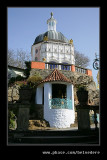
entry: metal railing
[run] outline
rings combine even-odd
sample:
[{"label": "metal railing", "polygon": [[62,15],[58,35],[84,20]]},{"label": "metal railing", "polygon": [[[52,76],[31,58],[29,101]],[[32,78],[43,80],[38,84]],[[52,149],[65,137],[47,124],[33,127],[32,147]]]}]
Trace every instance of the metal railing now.
[{"label": "metal railing", "polygon": [[72,100],[70,99],[64,99],[56,98],[52,98],[54,99],[49,99],[49,105],[50,109],[72,109]]}]

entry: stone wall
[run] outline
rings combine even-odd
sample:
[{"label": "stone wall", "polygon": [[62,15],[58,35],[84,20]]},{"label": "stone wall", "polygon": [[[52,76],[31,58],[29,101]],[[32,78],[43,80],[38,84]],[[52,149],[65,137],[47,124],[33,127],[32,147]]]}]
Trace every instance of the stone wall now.
[{"label": "stone wall", "polygon": [[13,102],[11,101],[15,102],[20,99],[18,98],[20,97],[19,94],[19,87],[20,89],[19,85],[14,85],[8,88],[8,102]]},{"label": "stone wall", "polygon": [[[98,104],[99,102],[99,90],[96,89],[96,86],[92,76],[89,76],[85,74],[76,72],[66,71],[61,71],[63,70],[59,71],[64,74],[67,77],[72,80],[73,80],[74,84],[74,95],[75,105],[78,104],[78,100],[76,94],[76,90],[77,90],[75,86],[75,84],[84,84],[87,86],[89,97],[89,101],[88,99],[89,104],[94,105],[94,104]],[[13,99],[14,103],[15,101],[19,100],[19,88],[21,88],[17,85],[15,85],[13,86],[8,88],[8,100],[10,103]],[[37,71],[40,74],[43,79],[47,76],[53,71],[51,70],[43,69],[45,70],[39,69],[32,69],[30,73],[30,76],[34,75]]]},{"label": "stone wall", "polygon": [[[44,111],[44,106],[39,104],[34,104],[32,105],[31,103],[31,107],[33,107],[33,111],[32,112],[31,110],[30,119],[39,119],[37,120],[41,119],[44,119],[43,113]],[[32,108],[30,109],[32,110]]]}]

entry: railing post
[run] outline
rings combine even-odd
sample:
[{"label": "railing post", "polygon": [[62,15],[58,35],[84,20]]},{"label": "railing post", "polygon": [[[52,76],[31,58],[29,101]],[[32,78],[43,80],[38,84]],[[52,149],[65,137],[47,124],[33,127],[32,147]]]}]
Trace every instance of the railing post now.
[{"label": "railing post", "polygon": [[86,73],[87,75],[92,76],[92,70],[88,69],[87,68]]}]

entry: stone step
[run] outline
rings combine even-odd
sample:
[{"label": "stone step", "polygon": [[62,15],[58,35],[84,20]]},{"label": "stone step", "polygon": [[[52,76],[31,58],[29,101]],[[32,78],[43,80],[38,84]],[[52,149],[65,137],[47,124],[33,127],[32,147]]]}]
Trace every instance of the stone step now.
[{"label": "stone step", "polygon": [[79,136],[92,135],[96,135],[97,134],[98,135],[99,134],[99,130],[92,129],[87,131],[83,130],[85,131],[80,131],[77,129],[73,129],[75,130],[35,130],[29,131],[31,130],[25,131],[21,131],[13,130],[9,132],[9,135],[13,135],[11,134],[15,135],[19,135],[20,137],[20,135],[27,136],[70,136],[68,135],[73,136]]},{"label": "stone step", "polygon": [[68,143],[78,143],[97,144],[99,143],[99,131],[97,130],[83,131],[85,132],[81,131],[82,132],[75,130],[69,131],[65,130],[67,131],[32,131],[18,132],[14,132],[9,135],[13,135],[13,139],[12,137],[9,143],[14,143],[21,144],[19,143],[24,144],[22,143],[27,144],[55,144],[59,143],[57,144]]},{"label": "stone step", "polygon": [[97,137],[94,135],[90,136],[42,136],[26,137],[16,138],[14,142],[14,143],[21,144],[61,144],[65,143],[63,144],[68,143],[70,144],[74,143],[89,144],[98,144],[99,142],[98,137]]}]

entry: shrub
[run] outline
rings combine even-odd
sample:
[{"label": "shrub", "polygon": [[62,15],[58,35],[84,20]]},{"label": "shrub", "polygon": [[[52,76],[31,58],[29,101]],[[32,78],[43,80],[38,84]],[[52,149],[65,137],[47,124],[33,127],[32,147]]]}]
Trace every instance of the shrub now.
[{"label": "shrub", "polygon": [[14,115],[13,111],[9,111],[9,115],[10,121],[9,128],[15,128],[15,113]]},{"label": "shrub", "polygon": [[86,86],[82,85],[77,85],[76,88],[77,86],[77,91],[86,91],[86,89],[87,91]]},{"label": "shrub", "polygon": [[41,76],[37,75],[35,75],[33,76],[28,78],[27,81],[28,84],[33,87],[36,87],[37,83],[38,85],[41,80],[42,82],[42,80]]},{"label": "shrub", "polygon": [[25,61],[26,69],[24,70],[24,74],[26,77],[27,79],[29,77],[31,68],[31,61]]},{"label": "shrub", "polygon": [[25,78],[19,75],[16,77],[12,77],[9,81],[9,85],[13,84],[17,81],[21,81],[25,79]]}]

